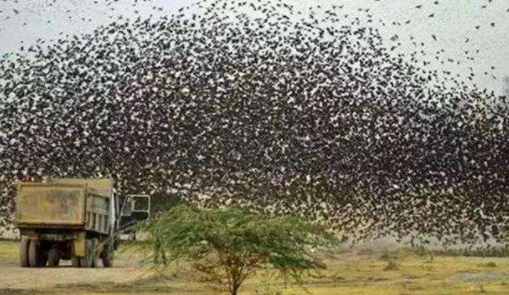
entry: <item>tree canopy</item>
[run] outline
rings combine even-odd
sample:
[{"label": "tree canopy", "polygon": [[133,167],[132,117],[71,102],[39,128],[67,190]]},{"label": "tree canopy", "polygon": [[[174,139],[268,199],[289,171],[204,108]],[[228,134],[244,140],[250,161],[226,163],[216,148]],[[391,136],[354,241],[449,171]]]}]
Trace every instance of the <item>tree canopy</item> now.
[{"label": "tree canopy", "polygon": [[203,210],[185,205],[179,205],[151,220],[147,226],[142,227],[148,234],[148,239],[144,242],[152,247],[152,256],[156,265],[167,265],[171,262],[178,261],[190,262],[194,268],[216,283],[228,285],[230,294],[235,295],[245,280],[256,273],[260,269],[269,267],[286,277],[290,277],[299,281],[305,272],[326,267],[312,255],[311,251],[319,247],[328,247],[334,245],[336,241],[332,233],[328,233],[325,227],[316,224],[305,222],[295,217],[272,217],[236,208],[226,208]]}]

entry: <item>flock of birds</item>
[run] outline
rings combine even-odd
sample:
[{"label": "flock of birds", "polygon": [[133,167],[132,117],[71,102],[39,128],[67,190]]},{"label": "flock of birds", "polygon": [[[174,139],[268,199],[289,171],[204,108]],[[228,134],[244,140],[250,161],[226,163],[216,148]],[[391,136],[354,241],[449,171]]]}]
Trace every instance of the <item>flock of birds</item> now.
[{"label": "flock of birds", "polygon": [[[133,17],[141,17],[147,9],[139,9],[138,5],[143,3],[145,8],[149,7],[148,3],[154,2],[154,0],[95,0],[85,3],[79,1],[75,3],[66,1],[64,7],[61,0],[40,0],[36,1],[14,0],[0,0],[5,5],[0,5],[0,33],[3,29],[1,20],[24,19],[33,19],[38,17],[41,11],[51,9],[55,11],[59,18],[67,20],[69,26],[79,26],[80,21],[86,24],[102,23],[96,20],[107,16],[109,20],[121,20],[128,17],[120,13],[120,11],[126,12],[125,7],[134,6]],[[429,32],[429,40],[417,41],[416,36],[409,36],[409,40],[403,40],[395,33],[390,39],[397,42],[389,48],[395,49],[408,41],[416,47],[412,57],[425,65],[435,62],[455,65],[462,63],[464,67],[456,73],[456,79],[466,79],[473,83],[475,74],[474,68],[467,62],[462,62],[456,58],[449,58],[457,53],[447,53],[443,50],[435,52],[426,52],[425,48],[430,46],[430,42],[422,41],[441,41],[442,37],[439,32]],[[375,23],[384,27],[394,26],[396,31],[401,31],[405,26],[410,28],[421,25],[417,23],[427,17],[431,20],[440,15],[447,13],[443,6],[448,4],[443,1],[423,0],[421,4],[411,7],[412,10],[407,20],[401,20],[375,19],[372,8],[358,8],[359,12],[367,23]],[[477,33],[482,34],[484,29],[493,29],[505,23],[498,24],[495,20],[491,19],[489,14],[482,12],[497,11],[503,6],[496,6],[500,1],[486,0],[478,4],[479,20],[471,25],[471,34]],[[352,19],[362,20],[347,10],[347,4],[337,4],[325,12],[328,16],[336,21],[344,21]],[[150,5],[152,12],[148,17],[155,17],[166,13],[164,6]],[[478,48],[473,50],[465,50],[464,54],[467,61],[473,61],[480,52]],[[495,80],[498,76],[493,74],[496,66],[492,64],[481,72]],[[22,27],[41,26],[38,22],[23,21]],[[55,13],[44,13],[53,17],[49,19],[40,20],[49,24],[55,22]],[[370,5],[383,5],[384,1],[374,0]],[[451,75],[453,71],[446,69],[441,72],[442,75]],[[465,36],[465,44],[471,43],[471,36]],[[463,77],[460,72],[468,72],[467,76]],[[256,2],[258,0],[248,0],[243,3]],[[63,30],[60,34],[70,38]],[[504,8],[505,13],[509,13],[509,7]],[[297,14],[305,14],[305,11],[297,11]],[[99,10],[93,12],[94,6]],[[26,47],[21,39],[22,47]],[[97,15],[91,18],[92,13]]]},{"label": "flock of birds", "polygon": [[[348,21],[338,17],[340,5],[328,10],[318,7],[302,12],[284,1],[257,0],[253,2],[215,0],[201,2],[159,19],[117,20],[86,35],[60,39],[45,48],[39,44],[26,48],[28,54],[14,53],[0,61],[0,191],[3,210],[14,211],[15,182],[19,180],[37,181],[47,177],[114,177],[119,193],[148,193],[158,201],[175,196],[207,206],[236,204],[276,214],[295,214],[327,222],[353,240],[392,235],[402,240],[427,242],[436,239],[446,244],[502,240],[509,221],[509,98],[496,95],[451,76],[447,77],[391,49],[393,41],[384,39],[377,30],[355,18]],[[4,211],[0,222],[9,222],[9,214]]]}]

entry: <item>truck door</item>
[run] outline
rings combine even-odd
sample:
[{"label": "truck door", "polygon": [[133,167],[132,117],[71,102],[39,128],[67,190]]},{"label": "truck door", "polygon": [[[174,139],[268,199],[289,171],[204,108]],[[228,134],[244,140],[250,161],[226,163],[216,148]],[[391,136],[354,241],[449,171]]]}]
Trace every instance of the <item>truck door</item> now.
[{"label": "truck door", "polygon": [[150,196],[146,195],[127,195],[122,205],[121,215],[120,222],[120,227],[122,231],[127,233],[132,232],[132,227],[135,223],[148,220],[150,217],[150,212],[151,200]]}]

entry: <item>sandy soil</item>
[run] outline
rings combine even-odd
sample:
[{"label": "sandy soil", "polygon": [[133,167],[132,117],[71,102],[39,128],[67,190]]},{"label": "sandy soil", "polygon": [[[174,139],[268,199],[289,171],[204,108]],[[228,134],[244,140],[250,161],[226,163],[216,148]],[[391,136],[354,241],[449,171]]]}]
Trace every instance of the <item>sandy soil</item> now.
[{"label": "sandy soil", "polygon": [[[0,251],[4,250],[5,257],[0,260],[0,289],[39,289],[64,288],[68,285],[100,284],[102,285],[113,284],[123,284],[142,279],[149,276],[149,271],[139,266],[143,259],[140,255],[136,255],[127,253],[120,253],[116,260],[114,268],[102,268],[86,269],[74,268],[70,266],[70,261],[65,261],[61,262],[61,266],[57,268],[21,268],[17,259],[17,249],[9,241],[10,247],[0,248]],[[15,253],[5,253],[6,251],[15,252]]]}]

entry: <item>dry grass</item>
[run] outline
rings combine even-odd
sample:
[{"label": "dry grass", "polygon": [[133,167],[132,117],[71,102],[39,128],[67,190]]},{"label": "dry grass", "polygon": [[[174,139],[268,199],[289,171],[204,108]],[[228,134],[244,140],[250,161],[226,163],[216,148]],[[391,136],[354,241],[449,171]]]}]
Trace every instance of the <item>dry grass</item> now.
[{"label": "dry grass", "polygon": [[4,240],[0,240],[0,260],[10,260],[17,259],[18,257],[18,246],[17,242],[6,241]]},{"label": "dry grass", "polygon": [[[354,249],[347,251],[343,249],[326,255],[328,269],[319,276],[305,278],[305,289],[293,284],[285,285],[280,281],[266,273],[262,273],[255,278],[247,282],[241,294],[250,295],[298,295],[302,294],[335,295],[387,294],[404,295],[447,295],[480,294],[509,294],[509,258],[493,258],[450,256],[438,256],[433,259],[410,249],[401,248],[396,250],[378,249],[365,249],[359,252]],[[144,276],[121,282],[109,280],[105,277],[101,280],[91,278],[90,282],[81,279],[79,283],[58,284],[37,290],[37,294],[70,294],[74,295],[95,294],[111,295],[116,294],[142,294],[153,295],[166,294],[211,295],[226,294],[222,289],[205,282],[201,282],[199,276],[184,265],[179,265],[161,272],[155,272],[149,269],[143,269]],[[21,268],[17,267],[17,244],[10,242],[0,242],[0,268],[9,268],[9,272],[23,272]],[[134,254],[133,249],[121,253],[121,266],[115,270],[119,272],[129,268],[140,268],[139,261],[131,259]],[[37,282],[16,290],[0,288],[0,294],[35,294]],[[106,273],[103,268],[92,271],[99,278]],[[53,269],[53,271],[70,272],[69,268]],[[47,271],[40,268],[39,272]]]}]

